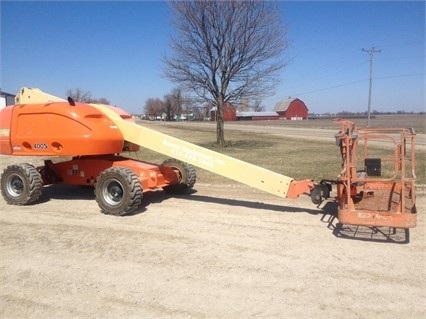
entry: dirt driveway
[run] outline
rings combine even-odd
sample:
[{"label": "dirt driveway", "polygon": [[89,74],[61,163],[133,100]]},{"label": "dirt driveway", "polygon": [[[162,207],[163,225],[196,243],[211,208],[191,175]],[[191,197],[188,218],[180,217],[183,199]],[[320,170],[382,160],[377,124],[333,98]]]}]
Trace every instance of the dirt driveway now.
[{"label": "dirt driveway", "polygon": [[[418,195],[418,227],[407,233],[388,234],[389,228],[373,234],[372,229],[336,228],[337,222],[329,213],[333,211],[333,202],[317,209],[308,198],[282,200],[241,185],[211,185],[201,181],[195,185],[196,192],[186,197],[169,197],[161,192],[147,194],[144,199],[145,206],[132,216],[120,217],[107,216],[100,213],[91,189],[58,186],[46,188],[40,203],[30,206],[9,206],[0,198],[0,295],[0,318],[140,318],[145,317],[246,318],[250,317],[281,318],[424,318],[426,314],[424,303],[425,289],[425,219],[426,197],[424,193]],[[1,169],[17,159],[1,156]]]}]

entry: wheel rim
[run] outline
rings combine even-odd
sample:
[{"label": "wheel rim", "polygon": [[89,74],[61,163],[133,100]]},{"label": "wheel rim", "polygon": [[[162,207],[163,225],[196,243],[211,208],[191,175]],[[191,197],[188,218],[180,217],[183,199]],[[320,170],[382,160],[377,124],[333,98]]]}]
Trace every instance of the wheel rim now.
[{"label": "wheel rim", "polygon": [[115,206],[119,204],[120,204],[123,199],[124,192],[124,188],[122,184],[118,181],[117,180],[113,180],[106,184],[103,190],[103,196],[106,202],[110,205]]},{"label": "wheel rim", "polygon": [[17,175],[14,175],[10,177],[7,183],[7,190],[10,195],[14,197],[18,197],[21,196],[24,190],[24,185],[23,181],[21,177]]}]

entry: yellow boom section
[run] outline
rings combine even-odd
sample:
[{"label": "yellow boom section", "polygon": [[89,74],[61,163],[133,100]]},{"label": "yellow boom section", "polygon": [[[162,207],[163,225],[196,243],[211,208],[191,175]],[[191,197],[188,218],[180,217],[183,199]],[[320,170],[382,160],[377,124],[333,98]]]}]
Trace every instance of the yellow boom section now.
[{"label": "yellow boom section", "polygon": [[43,104],[53,102],[60,102],[67,101],[63,99],[46,93],[37,88],[31,88],[23,87],[20,91],[15,97],[15,104],[33,104],[38,103]]},{"label": "yellow boom section", "polygon": [[204,148],[196,145],[138,125],[134,123],[121,119],[121,117],[107,106],[96,104],[91,104],[109,117],[119,128],[125,140],[157,152],[183,161],[212,172],[276,195],[283,197],[287,197],[287,191],[293,179],[282,175],[248,163]]},{"label": "yellow boom section", "polygon": [[[124,140],[157,152],[191,164],[201,168],[248,185],[272,194],[286,198],[292,178],[279,174],[240,160],[212,151],[196,145],[138,125],[129,121],[123,120],[110,106],[98,104],[90,104],[99,110],[110,118],[120,130],[123,136]],[[65,101],[63,99],[47,94],[37,89],[33,89],[23,88],[16,98],[20,104],[31,103],[46,103],[50,102]]]}]

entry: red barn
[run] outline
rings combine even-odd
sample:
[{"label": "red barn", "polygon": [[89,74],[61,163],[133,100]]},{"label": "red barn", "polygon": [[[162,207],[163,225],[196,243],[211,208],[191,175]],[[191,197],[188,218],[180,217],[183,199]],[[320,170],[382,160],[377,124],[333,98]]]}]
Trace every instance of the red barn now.
[{"label": "red barn", "polygon": [[275,106],[274,111],[278,113],[280,119],[295,120],[304,120],[308,119],[308,109],[303,101],[297,98],[291,98],[279,101]]},{"label": "red barn", "polygon": [[[224,109],[223,116],[224,121],[235,121],[236,119],[236,109],[231,104],[227,103],[224,105]],[[213,107],[210,111],[210,117],[211,121],[216,121],[216,119],[217,107]]]}]

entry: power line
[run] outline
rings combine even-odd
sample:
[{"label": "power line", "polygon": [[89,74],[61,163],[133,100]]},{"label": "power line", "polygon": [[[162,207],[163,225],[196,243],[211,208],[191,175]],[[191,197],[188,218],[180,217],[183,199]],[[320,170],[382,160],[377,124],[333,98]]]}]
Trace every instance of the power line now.
[{"label": "power line", "polygon": [[[365,62],[361,62],[363,63],[359,63],[344,67],[334,71],[330,71],[327,73],[322,74],[315,77],[310,78],[309,80],[299,81],[299,83],[294,84],[294,83],[291,85],[286,87],[286,89],[292,89],[303,86],[310,83],[315,82],[322,79],[338,74],[342,72],[350,70],[365,64]],[[326,70],[329,70],[329,64],[327,64],[328,69]],[[321,69],[320,71],[322,72],[316,72],[319,73],[323,73]]]},{"label": "power line", "polygon": [[332,86],[327,87],[313,90],[309,91],[302,92],[290,94],[290,96],[299,96],[323,91],[337,88],[347,86],[358,83],[363,82],[369,80],[367,79],[361,79],[363,80],[359,80],[343,83],[344,84],[339,84]]},{"label": "power line", "polygon": [[[353,81],[326,87],[302,92],[293,93],[286,95],[284,95],[278,99],[283,99],[289,96],[300,96],[309,94],[328,90],[343,87],[352,85],[357,83],[364,82],[370,80],[367,78],[359,80],[357,80]],[[373,80],[379,79],[380,80],[384,79],[397,78],[410,77],[423,76],[426,74],[424,73],[412,73],[414,74],[393,75],[377,77],[373,77]]]},{"label": "power line", "polygon": [[374,54],[379,53],[382,51],[380,50],[375,50],[375,48],[373,47],[369,50],[367,50],[363,48],[362,49],[363,52],[367,52],[369,54],[370,58],[370,68],[369,87],[368,107],[367,118],[367,127],[371,126],[370,125],[370,119],[371,105],[372,85],[372,76],[373,60]]},{"label": "power line", "polygon": [[423,76],[426,74],[424,73],[415,73],[411,74],[397,75],[382,76],[380,77],[375,77],[372,79],[386,79],[393,78],[410,77]]}]

